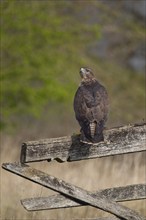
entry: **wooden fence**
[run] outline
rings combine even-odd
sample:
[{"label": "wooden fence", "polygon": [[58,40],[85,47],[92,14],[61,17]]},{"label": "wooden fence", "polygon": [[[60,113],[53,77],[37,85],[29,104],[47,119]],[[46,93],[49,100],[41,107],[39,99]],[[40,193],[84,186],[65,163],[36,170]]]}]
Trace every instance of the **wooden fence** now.
[{"label": "wooden fence", "polygon": [[29,198],[21,200],[22,205],[29,211],[34,211],[50,209],[61,208],[84,206],[89,205],[113,214],[113,216],[108,218],[96,218],[99,220],[117,220],[121,219],[132,220],[144,220],[145,218],[135,211],[128,208],[116,202],[144,199],[146,198],[146,184],[138,184],[106,189],[95,192],[91,192],[75,186],[55,177],[33,168],[27,165],[26,163],[44,160],[56,160],[60,162],[81,160],[114,155],[146,151],[146,124],[142,124],[132,125],[105,130],[104,135],[104,141],[96,144],[86,144],[79,141],[81,135],[75,135],[68,137],[55,138],[36,141],[30,141],[22,144],[21,151],[20,162],[16,163],[5,163],[1,166],[7,170],[28,179],[29,180],[48,188],[60,193],[60,194],[47,197]]}]

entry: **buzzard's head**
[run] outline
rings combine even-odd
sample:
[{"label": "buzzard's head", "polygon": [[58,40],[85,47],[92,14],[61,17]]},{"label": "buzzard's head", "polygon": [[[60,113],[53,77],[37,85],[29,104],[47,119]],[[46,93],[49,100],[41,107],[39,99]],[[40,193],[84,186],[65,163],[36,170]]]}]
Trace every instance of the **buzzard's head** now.
[{"label": "buzzard's head", "polygon": [[94,75],[91,69],[84,67],[83,69],[83,66],[80,70],[80,74],[83,81],[86,80],[84,81],[89,80],[94,78]]}]

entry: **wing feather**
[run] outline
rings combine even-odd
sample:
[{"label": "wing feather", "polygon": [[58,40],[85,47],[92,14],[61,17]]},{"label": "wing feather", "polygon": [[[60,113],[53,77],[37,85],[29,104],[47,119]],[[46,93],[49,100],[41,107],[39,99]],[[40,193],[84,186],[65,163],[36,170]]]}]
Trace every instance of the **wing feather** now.
[{"label": "wing feather", "polygon": [[93,133],[93,129],[92,132],[92,136],[90,127],[92,127],[90,124],[94,122],[97,124],[95,134],[100,132],[100,130],[103,130],[104,125],[107,119],[108,109],[108,97],[106,89],[100,84],[96,81],[96,83],[90,85],[84,86],[86,85],[81,85],[78,89],[75,95],[74,102],[74,107],[76,118],[78,121],[86,136],[91,137],[92,139]]}]

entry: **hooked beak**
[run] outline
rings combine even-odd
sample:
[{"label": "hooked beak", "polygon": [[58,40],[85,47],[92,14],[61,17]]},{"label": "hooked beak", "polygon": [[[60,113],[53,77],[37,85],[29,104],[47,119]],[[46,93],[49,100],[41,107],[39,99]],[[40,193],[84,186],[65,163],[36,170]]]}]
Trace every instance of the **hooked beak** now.
[{"label": "hooked beak", "polygon": [[86,70],[83,68],[80,69],[80,74],[82,78],[87,78],[86,75]]}]

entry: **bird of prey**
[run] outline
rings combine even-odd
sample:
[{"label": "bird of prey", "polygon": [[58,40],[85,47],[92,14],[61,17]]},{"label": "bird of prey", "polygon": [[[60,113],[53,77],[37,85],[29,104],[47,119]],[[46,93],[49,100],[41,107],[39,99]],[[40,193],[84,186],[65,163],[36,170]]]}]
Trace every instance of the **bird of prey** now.
[{"label": "bird of prey", "polygon": [[76,118],[79,123],[81,127],[81,132],[80,141],[86,143],[94,143],[98,142],[103,141],[103,131],[105,123],[107,119],[108,111],[108,95],[106,90],[103,85],[100,84],[96,79],[91,69],[87,68],[80,68],[80,73],[82,80],[80,85],[76,92],[74,99],[74,109]]}]

